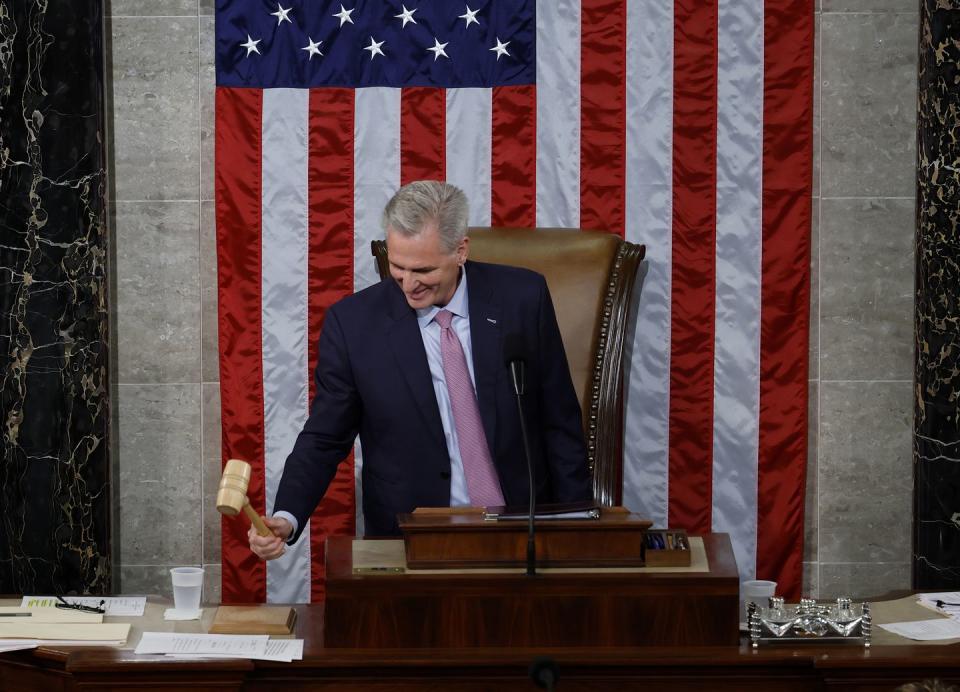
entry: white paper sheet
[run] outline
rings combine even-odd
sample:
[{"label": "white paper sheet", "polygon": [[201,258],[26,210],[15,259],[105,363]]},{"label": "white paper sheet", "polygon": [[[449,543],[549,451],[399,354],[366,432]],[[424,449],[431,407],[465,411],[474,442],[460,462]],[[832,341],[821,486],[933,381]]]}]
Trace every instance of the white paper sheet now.
[{"label": "white paper sheet", "polygon": [[164,611],[164,619],[170,621],[181,621],[198,620],[202,617],[203,608],[192,611],[177,610],[176,608],[169,608]]},{"label": "white paper sheet", "polygon": [[172,657],[182,659],[218,658],[249,658],[259,660],[290,662],[294,660],[302,660],[304,640],[291,639],[285,640],[269,639],[264,655],[240,656],[228,654],[166,654]]},{"label": "white paper sheet", "polygon": [[[918,603],[935,611],[949,616],[955,618],[960,618],[960,592],[950,592],[928,593],[918,594]],[[942,607],[937,607],[937,601],[942,601],[945,605]]]},{"label": "white paper sheet", "polygon": [[[105,606],[105,616],[117,616],[138,617],[144,615],[146,596],[106,597],[84,596],[66,596],[65,600],[72,604],[96,607],[103,601]],[[52,596],[23,596],[20,607],[38,608],[43,607],[55,607],[59,600]]]},{"label": "white paper sheet", "polygon": [[883,624],[879,624],[878,626],[892,633],[911,639],[921,641],[927,641],[960,638],[960,621],[952,619],[939,619]]},{"label": "white paper sheet", "polygon": [[135,654],[224,654],[234,657],[252,658],[266,654],[268,635],[245,635],[199,634],[160,632],[144,632],[135,650]]},{"label": "white paper sheet", "polygon": [[0,652],[7,652],[30,649],[37,648],[39,645],[39,641],[34,639],[14,640],[7,639],[0,641]]}]

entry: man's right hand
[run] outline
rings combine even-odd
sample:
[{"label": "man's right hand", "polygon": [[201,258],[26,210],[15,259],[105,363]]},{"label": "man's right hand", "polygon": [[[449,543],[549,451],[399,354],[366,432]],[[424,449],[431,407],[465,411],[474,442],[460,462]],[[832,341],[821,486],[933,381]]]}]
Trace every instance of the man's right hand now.
[{"label": "man's right hand", "polygon": [[293,525],[285,518],[271,518],[263,517],[264,524],[273,532],[273,536],[260,536],[252,525],[248,532],[248,538],[251,551],[262,559],[267,560],[276,559],[285,553],[285,545],[293,530]]}]

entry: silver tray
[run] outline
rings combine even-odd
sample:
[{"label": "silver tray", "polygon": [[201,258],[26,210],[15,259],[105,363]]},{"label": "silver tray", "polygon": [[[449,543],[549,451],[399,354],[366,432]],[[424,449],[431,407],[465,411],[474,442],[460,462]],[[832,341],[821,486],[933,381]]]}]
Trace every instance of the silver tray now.
[{"label": "silver tray", "polygon": [[820,604],[811,599],[803,599],[797,604],[785,604],[782,598],[773,597],[765,608],[752,601],[747,603],[749,637],[753,648],[765,645],[810,643],[815,644],[853,644],[869,648],[871,643],[872,617],[869,602],[852,603],[847,597],[838,598],[834,604]]}]

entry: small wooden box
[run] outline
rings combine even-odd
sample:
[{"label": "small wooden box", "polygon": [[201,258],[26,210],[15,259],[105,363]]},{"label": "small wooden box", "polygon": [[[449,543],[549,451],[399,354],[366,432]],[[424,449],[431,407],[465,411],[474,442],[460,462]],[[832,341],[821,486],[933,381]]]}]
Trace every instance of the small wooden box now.
[{"label": "small wooden box", "polygon": [[253,634],[286,635],[293,634],[297,615],[293,608],[262,605],[252,606],[219,606],[209,633],[214,634]]},{"label": "small wooden box", "polygon": [[646,530],[644,537],[644,562],[646,567],[689,567],[691,563],[691,552],[688,538],[685,530]]}]

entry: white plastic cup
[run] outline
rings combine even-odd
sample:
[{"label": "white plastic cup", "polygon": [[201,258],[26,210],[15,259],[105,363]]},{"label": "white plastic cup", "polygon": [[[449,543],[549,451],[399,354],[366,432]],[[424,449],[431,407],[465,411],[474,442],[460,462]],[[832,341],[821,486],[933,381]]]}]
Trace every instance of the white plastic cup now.
[{"label": "white plastic cup", "polygon": [[204,569],[197,567],[178,567],[170,569],[173,587],[174,604],[175,610],[192,613],[199,610],[202,592]]},{"label": "white plastic cup", "polygon": [[752,602],[756,603],[758,607],[767,607],[769,598],[775,595],[776,592],[777,582],[764,580],[750,580],[742,583],[741,588],[740,615],[742,620],[746,623],[747,617],[747,603]]}]

